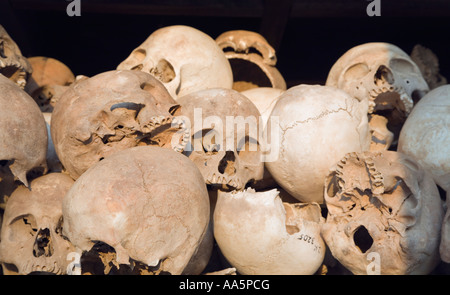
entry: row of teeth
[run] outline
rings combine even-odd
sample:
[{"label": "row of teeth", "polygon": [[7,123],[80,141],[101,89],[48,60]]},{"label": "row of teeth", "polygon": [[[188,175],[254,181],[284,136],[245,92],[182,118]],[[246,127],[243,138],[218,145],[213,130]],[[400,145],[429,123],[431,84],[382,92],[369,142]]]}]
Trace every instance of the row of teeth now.
[{"label": "row of teeth", "polygon": [[406,114],[408,114],[411,112],[414,103],[410,96],[405,92],[403,88],[393,87],[395,86],[390,86],[389,88],[387,87],[383,87],[372,89],[369,93],[370,96],[372,100],[369,101],[369,113],[373,113],[373,112],[375,108],[376,104],[374,101],[378,96],[379,95],[383,93],[394,92],[398,93],[400,97],[400,100],[403,104]]},{"label": "row of teeth", "polygon": [[219,174],[220,175],[216,175],[216,173],[213,173],[213,174],[208,177],[207,176],[206,183],[209,184],[220,184],[227,185],[234,188],[239,189],[241,188],[242,184],[238,178],[229,178],[226,176]]},{"label": "row of teeth", "polygon": [[61,275],[64,274],[63,269],[59,268],[59,267],[55,261],[52,266],[42,265],[44,266],[38,265],[32,265],[29,269],[31,270],[24,272],[26,273],[39,272],[43,272],[52,273],[57,275]]},{"label": "row of teeth", "polygon": [[27,82],[27,76],[28,74],[24,67],[17,63],[13,61],[8,62],[10,63],[3,62],[5,61],[0,60],[0,69],[8,67],[13,67],[17,68],[20,73],[16,81],[13,81],[23,90]]}]

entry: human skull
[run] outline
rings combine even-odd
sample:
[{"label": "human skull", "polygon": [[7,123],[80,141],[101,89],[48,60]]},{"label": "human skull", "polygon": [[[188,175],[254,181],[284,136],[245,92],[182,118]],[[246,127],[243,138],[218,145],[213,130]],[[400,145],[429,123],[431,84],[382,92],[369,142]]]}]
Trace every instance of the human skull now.
[{"label": "human skull", "polygon": [[263,124],[264,124],[262,128],[266,128],[265,127],[272,111],[279,97],[286,91],[278,88],[266,87],[256,87],[258,88],[253,88],[246,90],[240,92],[252,101],[258,109],[260,113],[263,120]]},{"label": "human skull", "polygon": [[233,89],[206,89],[178,98],[181,108],[181,114],[190,121],[191,131],[191,141],[184,152],[197,166],[201,172],[207,184],[215,188],[241,190],[250,182],[262,179],[264,164],[261,160],[261,152],[259,140],[260,122],[260,113],[253,103],[246,97]]},{"label": "human skull", "polygon": [[[325,181],[325,198],[328,215],[322,229],[322,235],[332,254],[341,264],[354,274],[369,274],[376,270],[381,274],[429,274],[439,262],[439,246],[443,209],[438,190],[431,176],[409,157],[395,151],[379,151],[377,152],[350,153],[341,159],[330,172]],[[379,265],[370,265],[377,255]]]},{"label": "human skull", "polygon": [[22,185],[15,190],[8,201],[4,213],[4,217],[2,226],[0,248],[0,259],[5,274],[30,274],[43,273],[66,274],[67,268],[70,261],[67,260],[69,253],[77,251],[69,241],[62,236],[63,221],[62,208],[62,199],[74,182],[68,175],[57,173],[51,173],[34,179],[31,183],[31,190]]},{"label": "human skull", "polygon": [[27,82],[29,76],[32,72],[32,68],[30,64],[26,58],[22,54],[18,46],[14,41],[8,34],[4,28],[4,27],[0,25],[0,74],[1,74],[12,81],[21,88],[24,89]]},{"label": "human skull", "polygon": [[327,78],[326,85],[340,88],[361,101],[368,101],[369,105],[368,114],[370,123],[372,115],[384,116],[387,120],[387,128],[383,134],[379,133],[380,128],[375,128],[379,131],[374,135],[373,141],[384,142],[384,149],[388,149],[392,139],[392,144],[396,144],[401,127],[416,102],[430,90],[418,67],[402,49],[392,44],[379,42],[381,43],[366,43],[352,48],[340,57],[332,67]]},{"label": "human skull", "polygon": [[61,91],[63,91],[75,81],[75,77],[71,70],[64,64],[60,61],[49,57],[36,56],[28,58],[28,60],[31,65],[33,72],[27,83],[25,90],[36,102],[39,106],[42,112],[51,112]]},{"label": "human skull", "polygon": [[172,143],[172,135],[181,129],[172,119],[179,107],[161,83],[150,74],[137,71],[123,70],[125,71],[111,71],[99,74],[93,77],[78,81],[65,92],[56,105],[52,114],[51,125],[51,133],[56,152],[65,170],[75,179],[77,178],[92,165],[115,152],[123,149],[140,145],[156,145],[181,151],[186,143],[180,142]]},{"label": "human skull", "polygon": [[286,82],[276,67],[277,59],[275,51],[263,36],[255,32],[244,30],[235,30],[225,32],[216,38],[216,42],[224,51],[226,56],[230,62],[233,73],[234,79],[233,89],[242,91],[258,87],[271,87],[286,90]]},{"label": "human skull", "polygon": [[180,97],[193,92],[204,89],[221,87],[226,88],[232,88],[233,82],[233,75],[230,64],[228,60],[221,49],[210,36],[192,27],[180,25],[163,27],[155,31],[138,47],[134,49],[128,58],[118,65],[117,70],[140,70],[153,75],[161,81],[175,100]]},{"label": "human skull", "polygon": [[[400,134],[399,140],[398,151],[404,153],[412,158],[431,174],[435,182],[448,193],[450,192],[450,85],[444,85],[431,90],[428,94],[424,96],[414,108],[405,122]],[[442,234],[443,242],[441,251],[441,255],[444,261],[450,262],[450,211],[447,209],[446,217],[444,222]],[[449,208],[450,200],[447,198],[447,208]]]},{"label": "human skull", "polygon": [[[267,161],[265,165],[276,182],[292,196],[303,203],[312,202],[323,203],[323,182],[330,168],[348,152],[358,152],[368,150],[370,146],[370,134],[367,119],[367,102],[359,101],[342,90],[330,86],[312,85],[299,85],[289,89],[281,95],[273,109],[264,134],[267,138],[263,141],[269,143],[272,148],[278,148],[278,157],[272,161]],[[273,132],[279,135],[279,142],[272,142],[271,136]],[[274,122],[273,118],[278,118],[278,122]]]},{"label": "human skull", "polygon": [[24,184],[28,186],[27,177],[27,173],[34,169],[38,169],[42,168],[45,173],[47,168],[46,162],[47,142],[48,139],[46,126],[44,118],[38,106],[28,94],[21,89],[13,82],[0,74],[0,147],[0,166],[6,169],[10,169],[11,173]]},{"label": "human skull", "polygon": [[[195,165],[186,157],[172,150],[153,146],[140,146],[118,152],[97,163],[85,172],[75,183],[66,195],[63,202],[64,227],[63,232],[73,244],[83,251],[93,251],[104,257],[108,250],[112,259],[106,262],[105,275],[111,270],[113,265],[119,270],[123,269],[142,274],[181,274],[195,252],[206,233],[210,218],[208,193],[202,176]],[[83,272],[83,262],[81,266]]]},{"label": "human skull", "polygon": [[320,235],[321,225],[324,221],[321,212],[320,206],[316,203],[299,203],[291,204],[282,202],[276,189],[260,192],[249,188],[244,191],[235,191],[227,193],[219,191],[217,203],[214,213],[214,234],[219,247],[222,253],[232,266],[236,268],[239,273],[245,275],[310,275],[315,273],[321,265],[324,258],[326,246]]}]

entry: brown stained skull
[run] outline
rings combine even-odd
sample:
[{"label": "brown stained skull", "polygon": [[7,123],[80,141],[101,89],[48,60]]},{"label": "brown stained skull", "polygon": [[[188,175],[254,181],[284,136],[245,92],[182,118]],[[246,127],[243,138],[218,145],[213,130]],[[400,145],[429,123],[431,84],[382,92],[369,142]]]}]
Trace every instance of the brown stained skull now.
[{"label": "brown stained skull", "polygon": [[[1,170],[7,173],[12,173],[16,179],[28,186],[27,174],[33,170],[42,168],[45,173],[47,166],[46,161],[47,143],[48,139],[46,125],[43,115],[32,98],[12,81],[0,75],[0,162]],[[10,169],[10,172],[5,171]]]},{"label": "brown stained skull", "polygon": [[[340,88],[361,101],[369,101],[369,123],[373,130],[372,138],[375,143],[372,150],[379,150],[388,149],[391,144],[396,145],[401,127],[412,109],[414,104],[430,90],[418,67],[404,51],[395,45],[387,43],[366,43],[350,49],[338,59],[329,72],[326,85]],[[376,116],[381,116],[387,119],[387,128],[379,125],[380,121]],[[371,118],[375,118],[373,123]]]},{"label": "brown stained skull", "polygon": [[443,218],[443,208],[436,185],[430,175],[410,158],[400,153],[392,151],[350,153],[338,162],[325,180],[325,198],[328,214],[326,221],[322,229],[322,234],[334,257],[344,266],[354,274],[369,274],[372,269],[371,260],[375,256],[379,257],[377,268],[381,274],[427,274],[432,271],[439,261],[439,246],[441,225]]},{"label": "brown stained skull", "polygon": [[220,188],[225,190],[234,189],[242,190],[248,184],[254,181],[261,180],[263,176],[264,164],[261,160],[261,150],[258,136],[262,125],[259,112],[255,105],[246,97],[233,89],[210,89],[199,91],[177,99],[182,107],[182,115],[189,119],[191,126],[191,141],[184,153],[195,163],[200,170],[207,184],[215,188]]},{"label": "brown stained skull", "polygon": [[26,58],[22,55],[21,51],[18,46],[13,39],[9,36],[4,27],[0,25],[0,74],[6,77],[12,81],[21,88],[24,89],[28,78],[32,72],[32,68],[30,64]]},{"label": "brown stained skull", "polygon": [[199,248],[207,232],[210,218],[210,207],[208,193],[202,175],[194,164],[186,157],[172,150],[151,146],[131,148],[118,152],[93,166],[78,179],[66,195],[63,202],[64,233],[74,245],[82,250],[81,265],[82,273],[101,274],[181,274]]},{"label": "brown stained skull", "polygon": [[42,273],[65,274],[69,263],[67,258],[69,253],[77,251],[68,240],[62,236],[63,221],[62,210],[62,199],[74,182],[69,176],[59,173],[51,173],[34,179],[31,183],[31,190],[23,186],[18,187],[11,196],[5,208],[1,234],[0,251],[0,259],[5,274],[33,274]]},{"label": "brown stained skull", "polygon": [[180,151],[184,148],[183,138],[177,143],[172,142],[172,136],[182,128],[173,119],[179,107],[161,83],[155,78],[149,74],[138,71],[123,70],[125,71],[109,71],[77,82],[67,90],[56,105],[52,115],[51,132],[55,150],[66,171],[75,179],[95,163],[120,150],[140,145],[155,145]]},{"label": "brown stained skull", "polygon": [[25,90],[37,103],[43,112],[51,112],[53,109],[59,95],[70,85],[75,81],[75,77],[71,70],[64,64],[60,61],[53,58],[40,56],[27,58],[33,69],[33,72],[26,85]]},{"label": "brown stained skull", "polygon": [[271,87],[283,90],[286,90],[286,82],[276,67],[277,59],[275,51],[263,36],[255,32],[243,30],[234,30],[225,32],[216,38],[216,42],[224,51],[226,56],[230,62],[232,68],[234,79],[233,89],[242,91],[258,87]]}]

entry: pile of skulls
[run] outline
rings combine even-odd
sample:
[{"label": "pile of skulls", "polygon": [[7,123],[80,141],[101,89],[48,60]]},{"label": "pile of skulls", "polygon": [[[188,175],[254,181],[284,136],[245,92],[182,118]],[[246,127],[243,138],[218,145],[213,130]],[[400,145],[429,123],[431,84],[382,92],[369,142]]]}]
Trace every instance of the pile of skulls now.
[{"label": "pile of skulls", "polygon": [[450,86],[440,74],[437,59],[429,49],[419,46],[409,55],[391,43],[368,43],[357,46],[344,53],[331,68],[325,85],[299,85],[289,88],[277,68],[276,52],[260,34],[248,31],[228,31],[214,39],[195,28],[179,25],[157,29],[115,69],[92,76],[76,75],[63,63],[50,57],[24,57],[16,44],[0,25],[0,206],[1,210],[0,261],[3,274],[219,274],[429,274],[450,261],[450,199],[444,195],[450,193]]}]

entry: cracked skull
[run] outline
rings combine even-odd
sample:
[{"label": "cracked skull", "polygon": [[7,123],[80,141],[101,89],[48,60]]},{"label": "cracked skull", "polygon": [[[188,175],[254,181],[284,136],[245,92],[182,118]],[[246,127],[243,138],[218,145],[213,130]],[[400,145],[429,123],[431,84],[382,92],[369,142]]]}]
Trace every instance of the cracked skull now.
[{"label": "cracked skull", "polygon": [[327,177],[325,183],[325,198],[328,214],[326,221],[322,228],[322,234],[334,257],[344,266],[354,274],[368,274],[371,255],[375,254],[379,256],[378,270],[382,274],[428,274],[439,263],[439,250],[440,232],[443,215],[443,208],[436,185],[430,175],[410,158],[400,153],[392,151],[381,151],[377,152],[349,153],[338,162]]},{"label": "cracked skull", "polygon": [[[450,85],[444,85],[434,89],[424,96],[414,108],[410,115],[407,119],[401,131],[399,139],[398,151],[408,155],[416,161],[426,170],[431,174],[435,182],[450,195]],[[450,200],[447,196],[447,211],[442,230],[442,236],[441,255],[443,260],[450,264],[450,210],[448,209],[450,204]]]},{"label": "cracked skull", "polygon": [[283,77],[275,66],[277,61],[276,52],[263,36],[255,32],[243,30],[234,30],[223,33],[216,38],[216,42],[224,52],[230,63],[233,73],[234,78],[233,89],[238,91],[242,91],[258,87],[271,87],[283,90],[286,90],[286,83]]},{"label": "cracked skull", "polygon": [[31,274],[42,273],[65,274],[68,265],[67,254],[76,251],[72,244],[62,236],[63,221],[62,210],[62,199],[74,182],[69,176],[59,173],[51,173],[34,179],[31,183],[31,190],[23,186],[18,187],[13,193],[7,203],[4,213],[1,236],[0,249],[0,259],[5,274]]},{"label": "cracked skull", "polygon": [[[333,87],[317,85],[299,85],[289,89],[280,96],[270,115],[272,119],[267,122],[264,142],[270,143],[271,148],[278,148],[278,158],[273,161],[266,161],[266,166],[275,181],[292,196],[302,202],[312,202],[323,203],[323,181],[331,167],[348,152],[368,150],[370,145],[370,134],[367,119],[367,103],[360,102],[343,91]],[[273,141],[269,138],[273,131],[279,135],[279,143]],[[273,118],[278,118],[277,122],[273,123]]]},{"label": "cracked skull", "polygon": [[219,87],[228,88],[232,88],[233,82],[233,75],[230,64],[228,60],[221,49],[210,36],[194,28],[187,26],[178,25],[161,28],[155,31],[138,47],[132,52],[128,58],[118,65],[117,70],[140,70],[144,72],[152,74],[162,82],[174,99],[199,90]]},{"label": "cracked skull", "polygon": [[182,115],[186,117],[191,125],[191,143],[185,153],[199,168],[207,184],[215,188],[242,190],[248,183],[262,179],[264,164],[261,160],[261,151],[258,139],[260,124],[260,114],[257,108],[247,97],[232,89],[209,89],[200,91],[181,97],[178,101],[182,107]]},{"label": "cracked skull", "polygon": [[310,275],[315,273],[322,263],[325,253],[325,245],[320,235],[321,225],[324,221],[321,213],[320,206],[316,203],[298,203],[292,204],[282,202],[276,189],[262,192],[257,192],[249,188],[244,191],[234,191],[227,193],[219,191],[217,203],[214,213],[214,234],[219,247],[224,256],[239,273],[245,275],[268,275],[272,274],[305,275]]},{"label": "cracked skull", "polygon": [[12,81],[21,88],[23,89],[27,83],[28,78],[32,72],[32,68],[30,64],[26,58],[22,54],[18,46],[14,41],[8,34],[4,28],[0,24],[0,73]]},{"label": "cracked skull", "polygon": [[[373,150],[379,150],[388,149],[391,144],[396,144],[401,127],[417,101],[428,92],[429,88],[418,67],[405,52],[393,44],[385,43],[367,43],[352,48],[338,59],[329,72],[326,85],[340,88],[361,101],[369,101],[369,124],[374,117],[373,136]],[[379,116],[384,117],[382,125]]]},{"label": "cracked skull", "polygon": [[91,260],[96,255],[104,267],[90,272],[96,274],[129,273],[138,274],[181,274],[198,248],[207,231],[210,218],[209,196],[202,176],[197,167],[185,156],[172,150],[153,146],[131,148],[118,152],[93,166],[78,179],[66,195],[63,202],[64,233],[74,245],[84,251],[81,260],[82,272],[87,272],[88,265],[82,262]]},{"label": "cracked skull", "polygon": [[172,120],[179,107],[161,83],[155,78],[149,74],[138,71],[109,71],[77,82],[67,90],[57,103],[53,112],[51,122],[51,133],[56,153],[66,171],[75,179],[77,178],[92,165],[119,150],[140,145],[156,145],[180,151],[184,148],[185,142],[172,142],[172,135],[181,128]]},{"label": "cracked skull", "polygon": [[43,115],[36,104],[30,96],[10,80],[0,75],[0,146],[0,170],[6,173],[11,173],[17,179],[28,186],[27,174],[33,170],[42,168],[44,171],[47,169],[46,158],[48,140],[46,124]]}]

